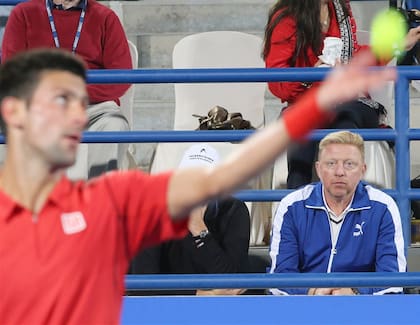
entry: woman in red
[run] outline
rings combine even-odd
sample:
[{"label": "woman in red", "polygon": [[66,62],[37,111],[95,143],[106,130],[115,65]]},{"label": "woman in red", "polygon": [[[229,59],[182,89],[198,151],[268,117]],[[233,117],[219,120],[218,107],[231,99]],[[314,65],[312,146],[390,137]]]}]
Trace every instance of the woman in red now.
[{"label": "woman in red", "polygon": [[[265,29],[265,42],[263,54],[267,67],[307,67],[330,66],[318,57],[323,54],[324,42],[325,37],[336,37],[342,40],[342,49],[337,61],[344,64],[348,62],[351,57],[362,48],[358,43],[356,37],[356,26],[348,0],[281,0],[276,3],[269,12],[268,22]],[[376,128],[379,124],[379,115],[385,113],[384,106],[366,97],[340,105],[336,117],[328,127],[340,129],[369,128]],[[288,164],[289,172],[287,182],[288,188],[296,188],[311,182],[312,178],[312,166],[316,152],[316,142],[310,142],[294,147],[288,151]],[[303,82],[269,82],[269,89],[274,95],[290,105],[314,84]]]}]

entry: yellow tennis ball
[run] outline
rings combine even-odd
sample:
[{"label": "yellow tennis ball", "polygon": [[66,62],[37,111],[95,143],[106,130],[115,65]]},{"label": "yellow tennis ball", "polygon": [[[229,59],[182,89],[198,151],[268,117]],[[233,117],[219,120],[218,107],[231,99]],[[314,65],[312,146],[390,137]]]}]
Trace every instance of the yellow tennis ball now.
[{"label": "yellow tennis ball", "polygon": [[388,61],[394,57],[399,58],[404,54],[405,46],[405,39],[408,29],[407,23],[403,15],[395,9],[387,9],[376,14],[371,23],[371,29],[370,42],[372,51],[380,61]]}]

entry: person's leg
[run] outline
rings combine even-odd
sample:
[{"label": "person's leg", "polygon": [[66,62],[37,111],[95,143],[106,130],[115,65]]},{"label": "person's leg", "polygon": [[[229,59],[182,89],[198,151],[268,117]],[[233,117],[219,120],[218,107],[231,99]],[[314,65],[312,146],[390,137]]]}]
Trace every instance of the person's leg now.
[{"label": "person's leg", "polygon": [[1,166],[4,162],[6,155],[6,144],[1,144],[0,147],[0,164]]},{"label": "person's leg", "polygon": [[[108,143],[106,144],[90,144],[88,151],[88,178],[94,177],[111,170],[119,169],[122,161],[128,149],[128,144],[124,143]],[[105,102],[89,106],[88,111],[87,109],[89,120],[87,131],[129,131],[130,128],[127,120],[116,103],[112,101]]]},{"label": "person's leg", "polygon": [[313,164],[315,157],[317,149],[317,141],[310,141],[303,144],[296,144],[290,147],[287,152],[288,167],[287,188],[290,189],[295,189],[307,184],[311,183],[312,179],[312,174]]}]

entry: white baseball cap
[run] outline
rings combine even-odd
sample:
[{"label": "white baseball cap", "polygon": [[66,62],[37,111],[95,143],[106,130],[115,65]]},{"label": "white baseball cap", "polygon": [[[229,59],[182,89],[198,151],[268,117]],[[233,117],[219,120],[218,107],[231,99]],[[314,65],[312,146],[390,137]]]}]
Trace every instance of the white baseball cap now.
[{"label": "white baseball cap", "polygon": [[217,164],[220,160],[219,154],[215,148],[205,143],[201,143],[199,144],[195,144],[188,148],[185,152],[183,156],[179,165],[179,168],[196,167],[209,167]]}]

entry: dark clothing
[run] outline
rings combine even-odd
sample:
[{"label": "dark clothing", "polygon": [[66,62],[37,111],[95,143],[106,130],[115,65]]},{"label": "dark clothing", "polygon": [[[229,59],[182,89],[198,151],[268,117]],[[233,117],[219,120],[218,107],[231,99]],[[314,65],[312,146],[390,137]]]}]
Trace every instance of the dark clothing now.
[{"label": "dark clothing", "polygon": [[[414,14],[410,14],[410,10],[420,10],[420,1],[416,0],[407,0],[402,2],[402,8],[404,13],[405,13],[409,28],[414,28],[420,26],[420,17]],[[402,59],[398,61],[398,65],[419,65],[420,55],[420,47],[418,42],[411,50],[407,51]]]},{"label": "dark clothing", "polygon": [[[287,181],[287,188],[291,189],[295,189],[312,182],[312,177],[313,163],[317,154],[318,141],[311,141],[303,144],[296,144],[289,149],[287,154],[289,171]],[[383,106],[377,110],[361,101],[356,100],[340,105],[337,109],[337,114],[335,120],[327,127],[331,129],[348,129],[371,128],[377,128],[379,124],[379,114],[383,112]]]},{"label": "dark clothing", "polygon": [[[231,273],[245,272],[247,268],[248,251],[250,234],[250,218],[248,209],[242,201],[232,198],[210,203],[207,208],[204,215],[204,221],[210,233],[204,240],[204,244],[199,248],[190,232],[184,239],[171,241],[145,250],[136,256],[132,263],[130,273],[139,274],[198,274]],[[164,294],[195,294],[195,291],[171,291]],[[142,291],[141,294],[149,294]]]}]

